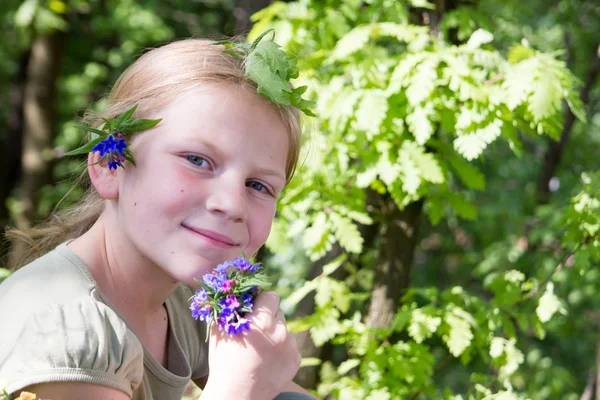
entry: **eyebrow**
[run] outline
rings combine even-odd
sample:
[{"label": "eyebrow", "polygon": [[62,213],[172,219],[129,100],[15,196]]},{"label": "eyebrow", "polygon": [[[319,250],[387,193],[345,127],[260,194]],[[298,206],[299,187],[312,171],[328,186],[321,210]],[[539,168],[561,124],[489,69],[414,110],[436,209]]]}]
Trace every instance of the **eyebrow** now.
[{"label": "eyebrow", "polygon": [[271,169],[265,168],[260,168],[255,171],[259,174],[260,174],[272,176],[279,178],[284,181],[286,181],[286,177],[281,173]]}]

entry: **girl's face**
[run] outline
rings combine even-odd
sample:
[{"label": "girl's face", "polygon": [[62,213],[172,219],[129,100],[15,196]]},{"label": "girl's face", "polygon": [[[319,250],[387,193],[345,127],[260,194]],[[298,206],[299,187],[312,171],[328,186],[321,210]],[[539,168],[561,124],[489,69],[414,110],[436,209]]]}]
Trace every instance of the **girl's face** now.
[{"label": "girl's face", "polygon": [[269,235],[278,197],[286,182],[285,174],[288,149],[288,132],[273,106],[249,90],[227,85],[209,84],[184,96],[152,117],[163,119],[157,127],[140,135],[133,149],[137,167],[130,167],[119,176],[119,196],[116,210],[124,236],[139,252],[178,281],[195,285],[193,278],[199,278],[218,264],[241,255],[240,248],[250,257],[263,245]]}]

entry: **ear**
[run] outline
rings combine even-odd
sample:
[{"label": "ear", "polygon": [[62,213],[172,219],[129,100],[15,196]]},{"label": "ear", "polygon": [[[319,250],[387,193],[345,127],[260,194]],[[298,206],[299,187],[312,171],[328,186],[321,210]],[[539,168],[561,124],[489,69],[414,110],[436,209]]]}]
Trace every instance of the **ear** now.
[{"label": "ear", "polygon": [[88,156],[88,173],[92,183],[100,195],[107,200],[116,200],[118,197],[118,186],[117,171],[109,169],[105,160],[100,162],[101,158],[98,152],[91,152]]}]

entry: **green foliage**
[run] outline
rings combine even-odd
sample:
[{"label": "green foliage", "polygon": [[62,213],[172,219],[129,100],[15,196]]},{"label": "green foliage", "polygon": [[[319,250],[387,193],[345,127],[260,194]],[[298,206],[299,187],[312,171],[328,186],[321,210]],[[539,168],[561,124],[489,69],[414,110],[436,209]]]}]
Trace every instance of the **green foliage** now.
[{"label": "green foliage", "polygon": [[[285,49],[299,57],[303,73],[298,79],[309,86],[317,114],[302,168],[281,199],[276,234],[267,244],[274,253],[296,244],[312,261],[323,257],[336,243],[353,255],[344,265],[349,275],[339,287],[332,278],[320,277],[301,286],[291,297],[295,301],[315,291],[315,313],[289,323],[296,330],[309,330],[317,347],[329,341],[344,355],[341,359],[320,363],[319,395],[345,399],[396,398],[498,399],[555,398],[574,393],[575,377],[554,364],[536,370],[529,358],[557,336],[563,320],[573,314],[566,299],[567,270],[562,267],[589,251],[590,260],[581,271],[598,262],[597,239],[590,238],[598,224],[595,198],[589,186],[569,206],[562,204],[536,208],[532,201],[531,181],[548,138],[558,139],[563,128],[563,104],[567,105],[581,123],[587,118],[578,95],[581,83],[555,48],[534,47],[520,37],[508,36],[502,23],[515,24],[514,8],[508,19],[509,6],[492,6],[492,2],[461,6],[445,15],[440,25],[443,40],[426,27],[409,24],[412,9],[403,3],[386,1],[321,3],[308,0],[289,3],[275,3],[255,16],[257,24],[250,37],[271,26],[285,33],[276,38]],[[368,200],[369,191],[390,196],[400,211],[416,201],[425,200],[425,214],[441,235],[424,223],[425,232],[414,268],[430,268],[413,273],[414,286],[405,295],[390,327],[374,329],[364,323],[371,286],[356,284],[371,269],[379,241],[366,242],[361,225],[382,222],[382,210]],[[550,386],[552,372],[566,377],[563,385]],[[502,20],[492,20],[497,7]],[[536,14],[518,16],[523,22]],[[346,217],[343,229],[336,221]],[[352,260],[362,263],[357,270]]]},{"label": "green foliage", "polygon": [[226,52],[235,57],[239,57],[245,60],[246,75],[256,83],[258,93],[264,96],[275,103],[285,105],[291,105],[297,108],[309,116],[315,116],[311,109],[315,103],[300,97],[307,90],[307,86],[301,86],[291,89],[289,81],[298,77],[299,73],[295,59],[291,58],[282,50],[278,44],[271,40],[261,40],[267,35],[274,32],[266,30],[250,45],[246,43],[236,44],[229,41],[223,41],[215,43],[223,45],[227,48]]}]

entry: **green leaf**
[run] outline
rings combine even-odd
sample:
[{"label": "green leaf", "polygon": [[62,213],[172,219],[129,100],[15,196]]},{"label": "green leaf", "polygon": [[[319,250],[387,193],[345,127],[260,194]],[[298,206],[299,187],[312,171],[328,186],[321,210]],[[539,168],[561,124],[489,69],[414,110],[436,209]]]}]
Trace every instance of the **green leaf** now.
[{"label": "green leaf", "polygon": [[536,313],[539,319],[543,323],[548,322],[556,312],[560,309],[561,305],[560,301],[557,296],[553,292],[553,283],[549,282],[543,295],[540,297],[538,305],[536,309]]},{"label": "green leaf", "polygon": [[420,145],[424,145],[432,135],[434,131],[434,127],[429,118],[431,114],[431,110],[417,105],[412,112],[407,115],[406,120],[410,132],[414,135],[416,142]]},{"label": "green leaf", "polygon": [[467,200],[464,196],[454,193],[447,192],[447,198],[451,206],[460,217],[465,219],[472,220],[477,220],[478,211],[477,207]]},{"label": "green leaf", "polygon": [[103,139],[108,137],[109,133],[106,132],[95,128],[81,125],[75,125],[74,127],[78,129],[84,130],[98,135],[99,136]]},{"label": "green leaf", "polygon": [[93,147],[105,139],[102,137],[98,137],[100,138],[95,139],[80,147],[71,151],[65,153],[64,155],[67,156],[77,155],[81,154],[90,153]]},{"label": "green leaf", "polygon": [[257,92],[276,103],[284,105],[291,105],[299,109],[308,115],[314,115],[310,109],[314,103],[304,99],[300,96],[307,90],[305,86],[292,89],[288,80],[297,78],[299,74],[295,61],[286,54],[277,43],[269,40],[265,41],[260,41],[248,55],[246,62],[246,75],[257,84]]},{"label": "green leaf", "polygon": [[338,368],[338,374],[343,375],[347,374],[349,371],[358,366],[361,364],[361,360],[357,359],[348,359],[341,363]]},{"label": "green leaf", "polygon": [[31,26],[35,17],[36,12],[39,6],[39,0],[24,0],[17,10],[14,17],[15,25],[23,28]]},{"label": "green leaf", "polygon": [[415,162],[415,165],[419,168],[421,176],[424,180],[436,184],[440,184],[445,182],[445,178],[441,168],[438,162],[433,154],[429,153],[425,153],[423,148],[421,147],[412,152],[411,155]]},{"label": "green leaf", "polygon": [[466,159],[470,161],[479,157],[483,152],[487,145],[483,139],[475,134],[469,134],[460,136],[454,140],[453,144],[456,151]]},{"label": "green leaf", "polygon": [[417,309],[412,312],[410,323],[408,329],[409,334],[417,343],[421,343],[432,336],[436,332],[442,321],[440,317],[431,315],[431,311],[425,312],[421,309]]},{"label": "green leaf", "polygon": [[127,135],[133,133],[137,132],[141,132],[152,128],[158,124],[163,119],[162,118],[158,119],[131,119],[127,120],[118,126],[113,123],[113,128],[118,130]]},{"label": "green leaf", "polygon": [[492,42],[494,38],[493,34],[483,29],[478,29],[472,34],[467,43],[466,47],[470,49],[476,49],[480,47],[485,44]]},{"label": "green leaf", "polygon": [[338,310],[333,307],[318,311],[314,316],[313,321],[314,325],[310,329],[311,336],[316,346],[321,346],[331,339],[341,331],[342,327],[339,321],[339,317],[340,315]]},{"label": "green leaf", "polygon": [[118,128],[122,123],[130,119],[139,105],[136,104],[128,110],[117,117],[114,121],[114,126]]},{"label": "green leaf", "polygon": [[317,285],[315,296],[315,304],[319,307],[323,308],[329,303],[331,302],[331,286],[330,282],[331,282],[330,278],[324,277],[320,277],[316,279]]},{"label": "green leaf", "polygon": [[331,213],[330,219],[335,236],[343,248],[349,252],[359,254],[362,250],[363,238],[355,224],[351,220],[336,213]]},{"label": "green leaf", "polygon": [[348,33],[338,41],[331,55],[331,60],[341,60],[346,58],[363,47],[369,41],[372,29],[370,25],[363,25],[355,28]]},{"label": "green leaf", "polygon": [[532,57],[536,54],[534,52],[531,48],[521,45],[517,45],[510,48],[508,52],[508,60],[511,64],[515,64]]},{"label": "green leaf", "polygon": [[549,71],[541,71],[534,82],[534,88],[529,99],[528,109],[534,118],[535,123],[546,119],[560,110],[561,105],[563,88],[561,86],[560,79]]},{"label": "green leaf", "polygon": [[426,208],[428,215],[430,221],[433,226],[437,225],[441,220],[444,215],[444,207],[440,198],[441,197],[428,197],[427,200],[427,208]]},{"label": "green leaf", "polygon": [[323,266],[323,270],[322,274],[325,276],[329,276],[330,275],[338,269],[346,261],[348,257],[346,254],[342,254],[330,262]]},{"label": "green leaf", "polygon": [[381,131],[381,125],[385,118],[388,108],[388,104],[387,99],[381,90],[374,89],[364,91],[355,114],[356,119],[355,126],[356,129],[367,132],[369,140],[370,139]]},{"label": "green leaf", "polygon": [[[443,338],[447,345],[451,354],[458,357],[469,347],[474,337],[471,328],[470,323],[466,320],[458,313],[453,310],[445,314],[444,321],[449,327],[449,332]],[[461,313],[466,313],[466,311],[460,309]]]},{"label": "green leaf", "polygon": [[322,360],[318,359],[320,358],[312,357],[303,357],[301,361],[300,368],[304,367],[317,366],[322,364]]},{"label": "green leaf", "polygon": [[439,57],[431,53],[426,60],[419,64],[416,70],[408,80],[409,84],[406,90],[406,95],[409,105],[416,106],[429,99],[435,87],[437,76],[437,68],[439,61]]},{"label": "green leaf", "polygon": [[476,167],[457,156],[453,154],[449,154],[448,160],[451,165],[455,170],[464,184],[468,187],[472,189],[479,190],[485,190],[485,177]]}]

